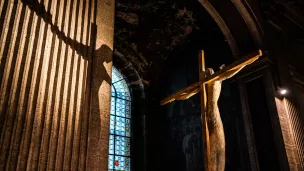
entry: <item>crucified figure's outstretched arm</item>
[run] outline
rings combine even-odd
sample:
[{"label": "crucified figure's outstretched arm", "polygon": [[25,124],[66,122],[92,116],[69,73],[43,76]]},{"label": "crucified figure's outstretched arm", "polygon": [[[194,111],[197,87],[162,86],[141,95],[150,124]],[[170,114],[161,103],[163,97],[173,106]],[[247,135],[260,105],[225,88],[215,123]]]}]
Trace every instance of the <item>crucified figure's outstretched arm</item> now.
[{"label": "crucified figure's outstretched arm", "polygon": [[[223,81],[227,79],[232,77],[245,67],[245,66],[245,65],[238,68],[228,71],[224,73],[217,79],[215,80],[218,81]],[[176,98],[176,100],[185,100],[191,97],[200,91],[200,87],[197,87],[193,89],[188,91]]]},{"label": "crucified figure's outstretched arm", "polygon": [[228,79],[232,77],[236,74],[245,67],[243,66],[236,69],[232,70],[231,70],[225,73],[219,77],[218,81],[222,81]]},{"label": "crucified figure's outstretched arm", "polygon": [[250,60],[243,64],[244,65],[237,67],[239,68],[234,68],[226,72],[219,77],[218,81],[222,81],[232,77],[240,71],[246,66],[251,64],[252,63],[258,59],[253,59],[251,60]]}]

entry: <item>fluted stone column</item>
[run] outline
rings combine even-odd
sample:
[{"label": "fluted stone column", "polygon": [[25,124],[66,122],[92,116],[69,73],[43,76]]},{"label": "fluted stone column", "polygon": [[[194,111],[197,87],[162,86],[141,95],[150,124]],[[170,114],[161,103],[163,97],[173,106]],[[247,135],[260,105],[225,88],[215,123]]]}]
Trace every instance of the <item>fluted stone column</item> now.
[{"label": "fluted stone column", "polygon": [[0,0],[0,7],[0,135],[0,170],[107,170],[108,129],[109,119],[111,69],[113,38],[114,0]]}]

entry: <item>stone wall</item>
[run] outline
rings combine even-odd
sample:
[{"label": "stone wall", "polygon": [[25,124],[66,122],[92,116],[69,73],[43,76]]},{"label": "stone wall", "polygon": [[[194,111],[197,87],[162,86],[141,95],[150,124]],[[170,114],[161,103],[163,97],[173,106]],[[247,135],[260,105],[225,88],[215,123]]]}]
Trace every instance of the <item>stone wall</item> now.
[{"label": "stone wall", "polygon": [[0,93],[0,129],[1,133],[0,144],[0,170],[73,170],[89,168],[93,170],[107,170],[108,131],[110,87],[112,59],[114,0],[3,0],[0,3],[0,78],[1,82]]}]

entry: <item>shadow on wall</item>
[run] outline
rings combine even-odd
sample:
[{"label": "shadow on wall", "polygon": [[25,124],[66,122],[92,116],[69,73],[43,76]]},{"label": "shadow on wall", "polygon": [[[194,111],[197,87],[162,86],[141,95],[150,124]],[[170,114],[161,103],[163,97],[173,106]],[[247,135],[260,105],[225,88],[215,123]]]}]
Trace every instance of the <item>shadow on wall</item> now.
[{"label": "shadow on wall", "polygon": [[[51,15],[49,11],[46,11],[44,4],[38,2],[38,0],[22,0],[23,4],[25,4],[48,24],[51,26],[51,32],[58,36],[58,38],[68,45],[86,60],[90,60],[88,59],[94,55],[99,57],[103,57],[97,62],[103,66],[104,61],[105,62],[107,63],[112,62],[112,50],[107,45],[103,45],[95,50],[97,27],[95,23],[91,23],[91,36],[90,34],[91,40],[91,46],[85,45],[80,42],[78,42],[69,37],[61,30],[60,30],[58,26],[53,23],[52,22],[52,13]],[[107,74],[102,74],[100,75],[103,79],[99,81],[101,86],[102,82],[102,81],[106,81],[108,84],[111,84],[111,77]],[[105,68],[106,67],[98,67],[100,73],[107,73],[107,72]],[[100,65],[95,64],[97,65],[95,66],[100,66]]]},{"label": "shadow on wall", "polygon": [[[82,119],[86,117],[87,113],[90,109],[89,106],[96,106],[91,110],[90,121],[90,128],[92,123],[94,127],[93,133],[92,130],[88,129],[89,126],[84,126],[87,128],[81,128],[86,130],[83,136],[85,137],[79,140],[84,139],[87,141],[88,137],[88,132],[94,136],[90,139],[90,143],[93,146],[100,141],[100,137],[94,134],[99,133],[106,125],[100,125],[104,123],[106,117],[101,116],[101,111],[106,109],[100,109],[101,99],[98,93],[100,88],[104,81],[110,86],[111,84],[111,76],[109,75],[105,66],[108,63],[112,62],[112,49],[106,45],[96,48],[96,44],[97,26],[95,23],[91,23],[90,45],[86,45],[73,39],[63,32],[64,25],[60,28],[55,24],[57,23],[52,23],[52,15],[49,11],[50,9],[46,10],[45,6],[37,0],[21,0],[21,2],[31,10],[47,24],[49,24],[52,33],[56,35],[60,41],[64,42],[68,46],[75,52],[80,55],[81,55],[83,59],[88,61],[87,74],[85,85],[87,87],[86,94],[84,98],[85,102],[82,104],[81,108],[84,112],[82,117]],[[100,149],[100,145],[91,148]],[[96,18],[96,7],[94,13],[94,18]],[[56,151],[49,151],[52,153],[56,153]],[[103,152],[96,151],[99,154]],[[68,24],[76,24],[71,22]],[[85,143],[87,147],[88,142]],[[29,145],[27,149],[31,148]],[[8,151],[4,152],[8,154]],[[48,3],[51,4],[51,1]],[[64,160],[63,155],[62,158]]]}]

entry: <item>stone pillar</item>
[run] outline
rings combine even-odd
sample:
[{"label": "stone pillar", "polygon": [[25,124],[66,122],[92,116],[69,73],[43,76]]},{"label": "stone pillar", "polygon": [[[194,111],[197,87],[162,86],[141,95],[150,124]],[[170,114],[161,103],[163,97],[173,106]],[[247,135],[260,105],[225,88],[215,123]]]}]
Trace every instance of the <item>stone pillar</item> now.
[{"label": "stone pillar", "polygon": [[87,169],[89,170],[95,170],[108,171],[108,155],[109,133],[110,111],[111,82],[112,60],[113,43],[114,25],[114,12],[115,4],[114,0],[98,0],[96,5],[97,9],[96,22],[96,43],[93,60],[92,70],[91,93],[91,104],[90,108],[89,129],[88,148]]},{"label": "stone pillar", "polygon": [[107,170],[108,122],[109,118],[111,69],[113,38],[114,0],[0,0],[0,7],[0,135],[0,170],[82,170],[89,168],[88,170]]}]

